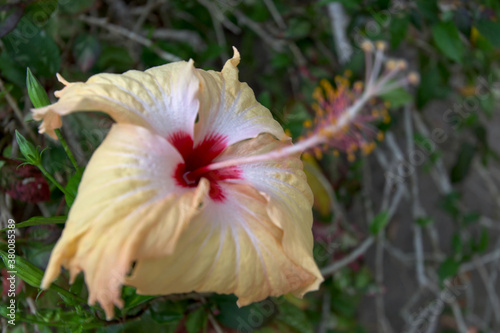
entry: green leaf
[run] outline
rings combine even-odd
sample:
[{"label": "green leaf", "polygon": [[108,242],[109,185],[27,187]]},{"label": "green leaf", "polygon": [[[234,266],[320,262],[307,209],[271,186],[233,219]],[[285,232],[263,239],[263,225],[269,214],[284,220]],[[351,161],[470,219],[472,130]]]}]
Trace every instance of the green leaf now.
[{"label": "green leaf", "polygon": [[449,90],[447,79],[443,73],[439,69],[435,64],[433,64],[422,70],[420,75],[421,81],[417,89],[417,108],[422,109],[430,100],[438,98],[444,98],[448,94]]},{"label": "green leaf", "polygon": [[29,19],[26,15],[20,21],[16,28],[8,34],[2,38],[6,51],[15,62],[25,68],[29,67],[40,76],[47,77],[53,77],[59,69],[61,61],[59,48],[52,38],[34,22]]},{"label": "green leaf", "polygon": [[73,0],[69,1],[60,1],[59,6],[60,4],[60,9],[64,12],[72,14],[75,14],[83,12],[92,7],[95,1],[96,0]]},{"label": "green leaf", "polygon": [[47,94],[45,90],[37,79],[32,73],[28,66],[26,77],[26,84],[29,96],[32,103],[35,108],[38,108],[46,106],[50,104],[50,101]]},{"label": "green leaf", "polygon": [[38,27],[42,27],[46,25],[48,21],[59,5],[57,0],[38,0],[30,2],[25,9],[25,15],[31,22],[35,23]]},{"label": "green leaf", "polygon": [[296,332],[299,333],[314,333],[314,327],[312,323],[306,315],[305,312],[294,305],[290,303],[285,301],[279,305],[279,312],[276,318],[276,320],[281,322],[285,324]]},{"label": "green leaf", "polygon": [[137,306],[144,303],[149,301],[157,297],[158,296],[152,295],[154,296],[148,295],[138,295],[136,292],[135,288],[129,287],[130,286],[125,286],[122,295],[122,297],[125,303],[124,308],[122,312],[126,314],[128,311]]},{"label": "green leaf", "polygon": [[422,0],[418,0],[417,2],[417,6],[419,11],[423,17],[430,21],[437,21],[439,18],[438,13],[440,12],[437,1]]},{"label": "green leaf", "polygon": [[279,53],[275,54],[271,61],[272,66],[277,69],[281,68],[285,68],[289,66],[291,64],[292,60],[288,54],[284,53]]},{"label": "green leaf", "polygon": [[497,47],[500,47],[500,22],[496,22],[488,20],[479,20],[476,26],[480,33],[492,44]]},{"label": "green leaf", "polygon": [[208,315],[204,307],[201,307],[196,310],[192,312],[186,317],[185,326],[188,333],[198,333],[202,331],[207,325],[208,317]]},{"label": "green leaf", "polygon": [[409,19],[408,15],[403,17],[395,17],[391,20],[390,29],[390,44],[393,49],[396,49],[406,37],[409,25]]},{"label": "green leaf", "polygon": [[479,252],[485,252],[488,248],[490,238],[490,234],[486,228],[484,228],[481,230],[481,234],[477,250]]},{"label": "green leaf", "polygon": [[443,199],[440,204],[443,210],[444,210],[449,214],[455,219],[458,219],[461,213],[460,209],[458,205],[461,197],[460,193],[456,192],[457,191],[452,191],[444,196]]},{"label": "green leaf", "polygon": [[312,27],[311,22],[304,20],[293,18],[291,20],[287,30],[285,33],[286,38],[297,39],[303,38],[307,36],[308,36]]},{"label": "green leaf", "polygon": [[478,222],[481,216],[481,213],[476,211],[472,211],[467,213],[462,216],[462,220],[461,222],[465,225],[469,225],[474,224]]},{"label": "green leaf", "polygon": [[25,259],[17,255],[16,254],[15,259],[9,258],[9,254],[5,252],[0,250],[0,255],[6,267],[10,271],[17,271],[16,275],[28,284],[34,287],[39,288],[43,275],[43,271],[29,262]]},{"label": "green leaf", "polygon": [[451,20],[447,22],[441,22],[437,24],[432,27],[432,34],[436,45],[441,52],[449,58],[454,61],[461,63],[465,52],[465,48],[460,39],[459,31],[455,25]]},{"label": "green leaf", "polygon": [[166,323],[177,322],[184,318],[184,309],[183,304],[178,302],[173,302],[168,300],[166,301],[160,301],[152,302],[150,308],[151,317],[155,322],[160,323]]},{"label": "green leaf", "polygon": [[463,243],[459,233],[458,232],[454,232],[451,242],[452,249],[454,254],[458,256],[461,256],[463,252]]},{"label": "green leaf", "polygon": [[257,98],[258,101],[264,106],[269,109],[271,109],[272,103],[271,93],[270,92],[266,90],[266,91],[261,92]]},{"label": "green leaf", "polygon": [[80,184],[82,176],[83,176],[84,169],[82,168],[77,171],[69,180],[67,185],[66,185],[65,189],[69,195],[65,195],[65,197],[68,207],[71,207],[77,194],[79,184]]},{"label": "green leaf", "polygon": [[78,274],[75,279],[73,283],[70,285],[69,290],[72,294],[79,295],[82,291],[84,287],[85,283],[83,274]]},{"label": "green leaf", "polygon": [[[8,319],[6,320],[14,320],[16,323],[21,321],[20,318],[20,314],[18,311],[14,310],[14,313],[10,313],[10,309],[8,307],[12,306],[9,304],[2,304],[2,306],[0,306],[0,316],[1,316]],[[15,302],[13,306],[16,307]],[[25,331],[21,331],[19,332],[23,332]]]},{"label": "green leaf", "polygon": [[[38,225],[60,224],[64,224],[67,220],[67,216],[46,217],[42,217],[38,216],[40,217],[33,217],[26,221],[19,223],[15,224],[16,229],[21,228]],[[3,232],[9,228],[5,228],[0,230],[0,232]]]},{"label": "green leaf", "polygon": [[16,136],[16,139],[22,154],[26,160],[25,161],[30,164],[36,165],[40,165],[41,161],[41,156],[36,147],[30,142],[21,134],[16,130],[15,132]]},{"label": "green leaf", "polygon": [[425,226],[432,224],[435,221],[430,217],[419,217],[421,218],[417,218],[416,223],[419,225],[424,227]]},{"label": "green leaf", "polygon": [[438,273],[440,281],[442,282],[446,279],[450,277],[454,276],[458,273],[459,267],[460,266],[458,262],[451,258],[449,258],[444,261],[443,261],[438,270]]},{"label": "green leaf", "polygon": [[219,309],[219,313],[216,317],[217,321],[226,327],[239,331],[250,332],[261,327],[271,320],[275,313],[277,307],[273,302],[273,300],[267,300],[241,307],[241,308],[237,306],[237,298],[233,295],[216,295],[210,298],[211,300],[216,302]]},{"label": "green leaf", "polygon": [[0,55],[0,71],[3,77],[4,77],[13,83],[20,87],[24,87],[25,83],[25,67],[21,66],[17,62],[13,60],[11,56],[5,52],[1,52]]},{"label": "green leaf", "polygon": [[381,94],[381,98],[390,103],[392,108],[397,108],[409,103],[413,100],[413,96],[406,90],[404,88],[400,87],[400,88],[395,89],[388,92],[382,95]]},{"label": "green leaf", "polygon": [[375,235],[379,234],[379,232],[385,228],[389,221],[389,216],[387,211],[383,211],[375,216],[369,227],[370,231],[373,235]]},{"label": "green leaf", "polygon": [[455,163],[451,171],[450,178],[453,183],[461,182],[466,177],[469,172],[472,161],[474,156],[476,152],[476,147],[466,142],[462,143],[462,144]]},{"label": "green leaf", "polygon": [[[16,272],[15,274],[25,282],[30,285],[36,288],[40,288],[40,286],[44,273],[43,271],[22,257],[17,255],[15,257],[15,265],[13,262],[8,253],[0,250],[0,256],[8,270],[12,270]],[[49,289],[57,292],[61,297],[64,301],[71,305],[82,304],[87,304],[86,300],[83,299],[52,283]]]}]

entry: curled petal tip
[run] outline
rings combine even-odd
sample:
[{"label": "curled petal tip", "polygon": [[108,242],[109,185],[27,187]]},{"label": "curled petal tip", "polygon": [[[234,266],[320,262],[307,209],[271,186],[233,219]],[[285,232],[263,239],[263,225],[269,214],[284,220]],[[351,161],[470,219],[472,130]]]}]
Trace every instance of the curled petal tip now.
[{"label": "curled petal tip", "polygon": [[72,84],[65,79],[58,73],[56,73],[56,76],[59,82],[60,82],[66,86],[68,86]]},{"label": "curled petal tip", "polygon": [[232,65],[236,67],[239,63],[241,58],[240,55],[240,54],[236,47],[233,46],[233,57],[228,61],[230,61]]}]

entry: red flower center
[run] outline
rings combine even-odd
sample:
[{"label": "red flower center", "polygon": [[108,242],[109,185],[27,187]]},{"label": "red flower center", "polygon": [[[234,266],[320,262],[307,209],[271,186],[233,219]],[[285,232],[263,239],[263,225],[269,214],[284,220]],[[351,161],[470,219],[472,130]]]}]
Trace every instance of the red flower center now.
[{"label": "red flower center", "polygon": [[196,187],[202,177],[210,181],[210,189],[209,194],[212,199],[216,201],[223,201],[225,197],[224,192],[220,185],[220,182],[227,179],[237,179],[241,178],[241,171],[236,167],[232,167],[210,171],[203,171],[203,167],[208,166],[227,146],[226,141],[226,137],[219,134],[211,134],[195,146],[193,140],[189,134],[183,131],[179,131],[170,136],[168,140],[178,151],[184,159],[184,163],[179,163],[176,168],[173,176],[176,180],[177,184],[184,187]]}]

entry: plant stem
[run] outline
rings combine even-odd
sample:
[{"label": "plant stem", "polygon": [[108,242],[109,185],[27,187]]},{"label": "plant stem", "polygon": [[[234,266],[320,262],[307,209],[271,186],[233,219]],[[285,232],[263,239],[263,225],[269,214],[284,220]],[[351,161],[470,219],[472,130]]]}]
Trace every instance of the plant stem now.
[{"label": "plant stem", "polygon": [[36,166],[38,167],[45,177],[49,180],[59,189],[64,193],[64,195],[70,198],[74,199],[74,196],[67,191],[62,185],[57,182],[53,176],[48,173],[41,163],[38,163]]},{"label": "plant stem", "polygon": [[79,167],[74,156],[73,155],[66,141],[62,135],[60,129],[55,129],[55,132],[65,151],[71,162],[76,170],[77,172],[79,169]]}]

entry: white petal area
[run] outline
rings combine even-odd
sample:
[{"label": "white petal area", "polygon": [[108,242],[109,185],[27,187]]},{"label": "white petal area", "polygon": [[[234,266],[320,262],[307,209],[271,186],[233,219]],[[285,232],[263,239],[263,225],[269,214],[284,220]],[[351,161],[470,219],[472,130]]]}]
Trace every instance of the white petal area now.
[{"label": "white petal area", "polygon": [[137,288],[139,294],[160,294],[181,293],[194,291],[201,292],[215,292],[223,294],[234,293],[238,298],[238,304],[242,306],[264,299],[269,296],[277,296],[303,289],[316,279],[313,275],[294,263],[292,259],[283,251],[282,242],[283,232],[270,219],[266,210],[268,200],[249,185],[224,184],[226,199],[222,202],[207,200],[201,214],[194,218],[179,239],[176,249],[171,255],[155,259],[139,260],[131,276],[126,279],[126,283]]},{"label": "white petal area", "polygon": [[131,125],[114,125],[105,140],[95,152],[86,169],[79,187],[77,197],[71,209],[62,235],[52,253],[41,287],[46,289],[58,275],[62,266],[68,268],[72,279],[82,270],[89,290],[89,305],[98,301],[105,310],[108,318],[113,317],[113,305],[122,306],[121,287],[132,262],[144,258],[151,258],[170,254],[176,246],[179,237],[191,218],[197,214],[202,200],[206,197],[209,185],[207,181],[200,182],[198,188],[187,189],[177,186],[174,176],[175,170],[179,163],[183,163],[182,158],[166,139],[153,133],[142,127]]},{"label": "white petal area", "polygon": [[[312,213],[313,195],[308,183],[299,154],[292,156],[282,158],[278,161],[269,161],[239,165],[238,167],[241,173],[241,179],[228,180],[228,182],[250,185],[268,198],[267,212],[274,224],[283,231],[282,245],[285,253],[298,265],[317,277],[314,282],[295,292],[298,297],[309,291],[317,290],[323,278],[313,258],[313,241],[312,228],[313,218]],[[244,156],[258,155],[283,148],[292,144],[278,141],[265,133],[256,138],[238,143],[228,148],[215,162]]]},{"label": "white petal area", "polygon": [[199,120],[195,128],[195,144],[214,134],[225,137],[224,144],[229,145],[242,140],[255,137],[261,133],[269,133],[281,140],[286,138],[284,131],[278,122],[273,119],[271,112],[257,101],[252,89],[245,83],[239,82],[237,65],[240,61],[240,56],[238,51],[234,49],[235,54],[232,59],[227,61],[221,72],[197,70],[200,80],[202,89],[199,96],[201,103],[200,107]]},{"label": "white petal area", "polygon": [[199,101],[197,97],[200,87],[200,82],[195,70],[192,59],[188,62],[177,62],[152,68],[144,72],[135,70],[131,70],[121,74],[98,74],[91,77],[85,82],[69,83],[61,79],[66,85],[61,91],[56,92],[59,101],[49,106],[32,110],[34,120],[44,120],[40,126],[40,133],[46,133],[55,138],[54,129],[61,127],[61,116],[78,111],[99,111],[107,113],[118,123],[132,124],[148,128],[163,137],[167,137],[175,132],[182,131],[193,137],[193,128],[199,109]]}]

